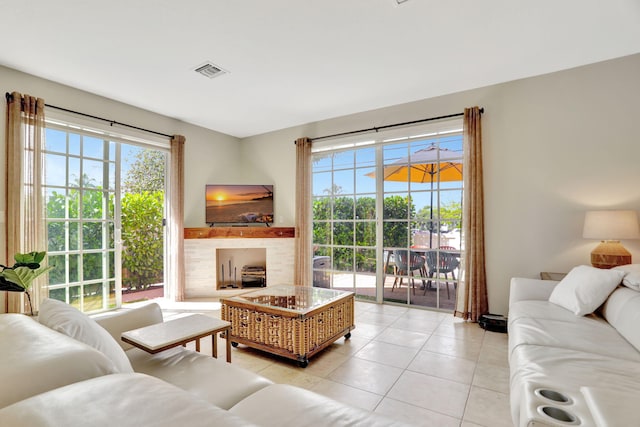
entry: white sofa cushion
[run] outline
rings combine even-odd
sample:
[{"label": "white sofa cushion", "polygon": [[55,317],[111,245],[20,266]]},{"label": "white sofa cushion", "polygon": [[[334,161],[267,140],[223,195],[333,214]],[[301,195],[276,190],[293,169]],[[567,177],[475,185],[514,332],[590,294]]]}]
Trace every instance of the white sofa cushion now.
[{"label": "white sofa cushion", "polygon": [[509,314],[509,356],[517,347],[535,345],[550,349],[557,348],[570,349],[577,352],[591,353],[613,358],[622,359],[640,363],[640,353],[601,317],[594,315],[578,317],[547,301],[520,301],[512,305]]},{"label": "white sofa cushion", "polygon": [[[569,322],[577,322],[584,317],[576,316],[571,312],[561,307],[551,303],[547,300],[521,300],[510,304],[510,307],[508,315],[508,322],[513,323],[522,318],[527,319],[531,318],[538,319],[545,319]],[[594,315],[588,315],[585,317],[589,318]]]},{"label": "white sofa cushion", "polygon": [[640,353],[640,293],[625,287],[620,287],[614,291],[604,304],[602,314],[613,327]]},{"label": "white sofa cushion", "polygon": [[42,324],[52,329],[84,343],[100,351],[110,359],[121,373],[132,373],[133,369],[126,355],[123,350],[107,331],[86,315],[75,308],[63,302],[48,298],[41,302],[38,321]]},{"label": "white sofa cushion", "polygon": [[136,372],[144,373],[161,379],[179,387],[223,409],[227,409],[251,394],[271,384],[270,380],[255,373],[211,356],[186,349],[180,346],[154,354],[150,354],[136,348],[132,348],[126,352]]},{"label": "white sofa cushion", "polygon": [[62,386],[87,379],[117,372],[116,367],[104,354],[85,344],[50,329],[40,324],[32,318],[21,314],[0,314],[0,376],[2,383],[0,390],[0,408],[34,395]]},{"label": "white sofa cushion", "polygon": [[407,426],[403,423],[384,416],[353,407],[307,390],[284,384],[274,384],[251,395],[230,409],[230,412],[256,424],[266,427],[294,426],[299,427],[333,427],[337,426],[368,427],[380,427]]},{"label": "white sofa cushion", "polygon": [[7,426],[52,427],[64,426],[135,427],[145,426],[164,427],[195,427],[204,426],[238,427],[251,426],[249,422],[192,396],[176,387],[154,378],[139,374],[115,374],[76,383],[24,400],[0,410],[0,425]]},{"label": "white sofa cushion", "polygon": [[636,291],[640,291],[640,264],[629,264],[626,265],[614,267],[615,270],[619,270],[625,272],[625,276],[622,283],[626,286]]},{"label": "white sofa cushion", "polygon": [[555,287],[549,298],[549,302],[560,306],[572,312],[579,317],[593,312],[601,305],[615,288],[621,283],[625,273],[619,270],[605,270],[583,265],[573,268]]}]

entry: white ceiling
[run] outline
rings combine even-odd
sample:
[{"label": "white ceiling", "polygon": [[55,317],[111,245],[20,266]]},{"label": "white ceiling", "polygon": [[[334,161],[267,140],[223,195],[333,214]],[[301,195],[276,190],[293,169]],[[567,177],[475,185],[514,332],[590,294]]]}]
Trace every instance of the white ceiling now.
[{"label": "white ceiling", "polygon": [[[227,134],[245,137],[301,124],[560,70],[640,52],[640,0],[541,0],[526,2],[519,0],[410,0],[398,6],[395,0],[117,0],[102,1],[70,0],[0,0],[3,30],[0,39],[0,64],[5,66]],[[208,60],[231,73],[208,80],[192,70]]]}]

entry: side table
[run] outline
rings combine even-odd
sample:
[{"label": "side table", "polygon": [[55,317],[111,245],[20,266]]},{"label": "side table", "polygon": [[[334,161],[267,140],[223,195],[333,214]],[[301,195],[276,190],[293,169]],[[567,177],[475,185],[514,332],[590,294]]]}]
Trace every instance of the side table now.
[{"label": "side table", "polygon": [[212,335],[212,356],[217,358],[217,333],[226,332],[226,361],[231,364],[231,341],[228,336],[231,329],[231,322],[229,322],[200,314],[195,314],[121,333],[121,339],[125,342],[153,354],[194,341],[196,342],[196,351],[200,352],[200,339],[207,336]]},{"label": "side table", "polygon": [[549,280],[560,281],[568,274],[566,273],[545,272],[541,272],[539,277],[543,280]]}]

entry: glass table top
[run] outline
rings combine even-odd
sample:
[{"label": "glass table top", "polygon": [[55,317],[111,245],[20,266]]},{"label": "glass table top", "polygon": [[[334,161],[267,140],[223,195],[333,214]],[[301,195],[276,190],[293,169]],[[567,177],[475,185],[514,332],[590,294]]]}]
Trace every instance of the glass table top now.
[{"label": "glass table top", "polygon": [[277,308],[302,314],[336,300],[347,295],[352,294],[352,292],[305,286],[290,286],[278,285],[276,286],[270,286],[228,298],[223,298],[226,300],[249,303],[261,306]]}]

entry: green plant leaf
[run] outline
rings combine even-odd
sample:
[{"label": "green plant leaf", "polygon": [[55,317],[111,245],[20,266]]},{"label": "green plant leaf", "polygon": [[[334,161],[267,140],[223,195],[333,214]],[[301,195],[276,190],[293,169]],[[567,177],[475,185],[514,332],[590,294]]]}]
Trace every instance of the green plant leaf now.
[{"label": "green plant leaf", "polygon": [[45,273],[53,268],[53,266],[46,267],[35,270],[31,269],[27,267],[22,266],[16,268],[12,270],[8,269],[2,272],[2,274],[6,280],[24,288],[25,290],[30,288],[34,280],[41,275]]},{"label": "green plant leaf", "polygon": [[16,263],[25,265],[30,264],[39,264],[44,258],[47,252],[31,252],[23,254],[17,252],[14,256]]}]

